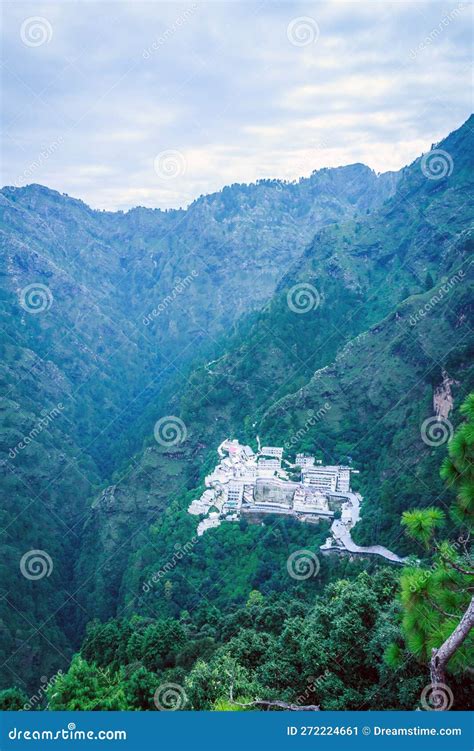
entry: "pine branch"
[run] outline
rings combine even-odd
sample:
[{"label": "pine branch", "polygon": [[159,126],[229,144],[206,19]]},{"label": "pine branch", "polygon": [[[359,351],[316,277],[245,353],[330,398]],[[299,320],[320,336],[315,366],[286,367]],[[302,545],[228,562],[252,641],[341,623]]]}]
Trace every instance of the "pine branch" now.
[{"label": "pine branch", "polygon": [[441,556],[442,560],[447,564],[456,570],[465,575],[470,576],[474,576],[474,570],[466,570],[461,567],[449,559],[443,556]]},{"label": "pine branch", "polygon": [[441,608],[430,596],[427,596],[427,599],[431,606],[436,610],[443,615],[448,618],[459,618],[459,614],[454,614],[448,613]]}]

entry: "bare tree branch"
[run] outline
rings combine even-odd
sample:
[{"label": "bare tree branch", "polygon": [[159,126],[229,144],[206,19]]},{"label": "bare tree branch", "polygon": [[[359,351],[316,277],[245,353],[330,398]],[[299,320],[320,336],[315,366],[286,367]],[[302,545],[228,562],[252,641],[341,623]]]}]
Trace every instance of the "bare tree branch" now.
[{"label": "bare tree branch", "polygon": [[242,708],[255,707],[267,707],[265,708],[273,707],[290,711],[320,711],[320,707],[316,705],[306,705],[306,706],[287,703],[279,700],[256,700],[244,703],[235,701],[233,697],[233,681],[232,681],[229,688],[229,699],[231,703]]},{"label": "bare tree branch", "polygon": [[243,708],[254,706],[269,707],[275,707],[289,711],[320,711],[320,707],[317,705],[296,705],[277,700],[273,701],[267,700],[257,700],[245,703],[240,703],[230,699],[231,703]]}]

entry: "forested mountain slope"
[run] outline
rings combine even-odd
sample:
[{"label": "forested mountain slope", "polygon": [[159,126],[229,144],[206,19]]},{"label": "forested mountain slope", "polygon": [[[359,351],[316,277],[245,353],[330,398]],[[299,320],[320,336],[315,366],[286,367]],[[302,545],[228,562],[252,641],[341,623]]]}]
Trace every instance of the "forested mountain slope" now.
[{"label": "forested mountain slope", "polygon": [[[77,439],[107,474],[118,462],[117,455],[137,445],[133,423],[170,377],[175,381],[201,349],[212,352],[217,337],[228,330],[245,313],[259,308],[272,295],[280,276],[303,251],[316,230],[340,217],[364,213],[380,204],[392,193],[398,177],[390,173],[378,177],[362,164],[317,172],[295,184],[263,181],[255,185],[235,185],[195,201],[186,211],[137,209],[125,213],[95,212],[81,202],[37,185],[18,189],[4,188],[0,194],[0,236],[3,271],[1,317],[5,342],[26,353],[21,364],[22,378],[16,382],[17,398],[33,407],[37,390],[32,366],[56,368],[63,381],[67,402],[65,410]],[[12,389],[16,362],[7,348],[4,359],[5,382]],[[76,407],[75,392],[80,393],[80,409]],[[34,286],[47,286],[40,288],[35,301]]]},{"label": "forested mountain slope", "polygon": [[[433,396],[438,388],[448,389],[456,404],[472,384],[472,280],[469,195],[472,190],[472,132],[469,122],[439,145],[454,161],[453,173],[437,181],[425,177],[419,160],[405,170],[393,197],[365,219],[332,226],[318,233],[304,254],[284,278],[266,309],[244,321],[218,358],[191,374],[187,388],[154,412],[157,419],[164,414],[180,416],[186,427],[186,440],[166,448],[153,440],[98,501],[86,526],[84,550],[79,567],[79,581],[89,581],[81,590],[87,611],[99,600],[102,618],[114,614],[114,603],[136,609],[142,582],[173,556],[174,547],[191,539],[197,522],[185,512],[190,499],[216,458],[215,447],[228,435],[253,443],[257,432],[263,440],[287,446],[291,452],[317,449],[327,462],[351,461],[361,470],[360,485],[366,499],[363,521],[355,531],[361,542],[389,544],[402,553],[414,548],[400,538],[399,515],[412,503],[443,503],[443,492],[437,471],[443,446],[428,446],[420,433],[424,420],[434,416]],[[280,574],[294,531],[271,557],[266,529],[239,530],[226,525],[205,535],[177,571],[170,572],[169,598],[154,591],[144,599],[154,611],[177,614],[204,591],[209,601],[242,600],[254,585],[272,591],[282,586]],[[325,530],[300,530],[300,544],[320,544]],[[302,289],[309,295],[309,309],[302,314],[295,294]],[[221,564],[226,595],[212,583]],[[154,525],[147,531],[145,518]]]},{"label": "forested mountain slope", "polygon": [[[163,211],[138,208],[124,214],[94,211],[81,202],[38,185],[17,189],[5,187],[0,194],[1,279],[0,284],[2,415],[1,437],[3,490],[1,586],[3,681],[35,681],[69,659],[71,639],[77,636],[77,585],[73,573],[81,546],[83,525],[97,490],[140,444],[153,422],[152,409],[165,388],[174,393],[199,350],[212,352],[218,338],[244,313],[259,307],[271,296],[280,277],[318,229],[340,217],[365,212],[381,204],[394,191],[397,175],[378,176],[362,164],[322,171],[293,184],[265,181],[255,185],[236,185],[197,200],[185,211]],[[44,549],[53,561],[51,574],[38,581],[23,577],[19,565],[26,551]],[[140,520],[143,491],[140,485],[136,488],[140,501],[133,508],[135,519]]]},{"label": "forested mountain slope", "polygon": [[[216,446],[229,435],[253,443],[256,437],[286,445],[290,454],[308,448],[330,462],[351,461],[361,470],[360,485],[367,502],[356,534],[363,543],[380,542],[407,553],[412,548],[399,538],[398,515],[412,503],[442,503],[443,497],[436,469],[442,447],[428,446],[420,437],[420,425],[433,414],[433,395],[441,386],[456,405],[472,383],[472,269],[470,262],[472,119],[438,145],[452,162],[444,177],[427,176],[425,162],[418,160],[398,174],[378,177],[361,165],[319,172],[293,185],[264,181],[254,186],[234,186],[195,202],[187,211],[165,212],[137,209],[122,215],[94,212],[81,203],[40,187],[3,191],[2,374],[7,393],[2,434],[3,468],[10,490],[4,503],[6,562],[2,569],[5,684],[24,681],[34,686],[35,676],[65,665],[87,621],[137,613],[147,619],[191,613],[202,626],[213,623],[213,607],[226,615],[245,603],[252,589],[277,597],[288,590],[306,603],[330,581],[378,566],[372,562],[324,559],[319,578],[298,584],[286,577],[286,558],[295,548],[317,549],[326,536],[327,525],[301,525],[269,519],[269,525],[224,525],[203,536],[156,587],[143,586],[195,536],[196,519],[185,512],[216,459]],[[47,550],[55,564],[50,576],[34,582],[21,575],[18,564],[25,550]],[[153,423],[165,416],[178,416],[185,425],[184,439],[166,447],[153,439]],[[51,292],[40,315],[26,309],[20,290],[39,281]],[[26,446],[9,454],[54,407],[56,412]],[[456,409],[448,417],[456,424]]]}]

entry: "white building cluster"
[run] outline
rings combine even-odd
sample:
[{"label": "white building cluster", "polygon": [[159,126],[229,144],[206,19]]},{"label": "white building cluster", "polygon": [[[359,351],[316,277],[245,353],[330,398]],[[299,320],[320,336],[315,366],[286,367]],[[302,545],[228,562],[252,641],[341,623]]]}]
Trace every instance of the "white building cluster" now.
[{"label": "white building cluster", "polygon": [[283,447],[264,446],[256,453],[248,445],[242,445],[235,439],[224,441],[218,448],[220,461],[212,473],[205,478],[206,489],[200,498],[193,501],[188,509],[189,513],[202,516],[197,529],[198,536],[210,528],[218,526],[223,521],[237,521],[243,516],[254,516],[272,513],[296,517],[301,520],[316,521],[320,518],[332,518],[333,512],[329,507],[329,495],[347,492],[350,488],[351,467],[335,466],[324,466],[313,457],[297,454],[295,465],[285,461],[287,467],[301,469],[301,481],[290,480],[287,470],[282,467]]}]

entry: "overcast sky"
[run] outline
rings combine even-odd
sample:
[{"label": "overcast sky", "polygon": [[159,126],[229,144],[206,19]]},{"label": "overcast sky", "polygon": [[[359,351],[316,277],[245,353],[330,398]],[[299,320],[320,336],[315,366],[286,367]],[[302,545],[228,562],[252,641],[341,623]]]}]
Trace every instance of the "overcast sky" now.
[{"label": "overcast sky", "polygon": [[380,172],[402,167],[465,121],[471,111],[471,7],[467,3],[419,2],[322,2],[312,3],[241,2],[88,2],[25,3],[18,1],[3,4],[2,75],[3,79],[2,136],[2,184],[19,185],[37,182],[82,199],[96,208],[125,209],[137,205],[167,208],[187,205],[200,194],[214,191],[232,182],[247,182],[266,177],[293,179],[325,166],[334,166],[361,161]]}]

